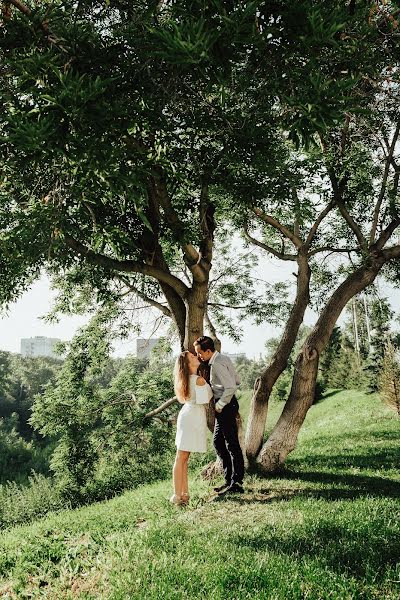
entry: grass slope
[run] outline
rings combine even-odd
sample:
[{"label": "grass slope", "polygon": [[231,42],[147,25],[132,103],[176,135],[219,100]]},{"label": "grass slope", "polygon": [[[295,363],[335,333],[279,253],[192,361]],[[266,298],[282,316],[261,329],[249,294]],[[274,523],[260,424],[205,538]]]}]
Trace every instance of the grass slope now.
[{"label": "grass slope", "polygon": [[309,411],[297,448],[288,461],[288,470],[278,478],[261,479],[254,476],[246,480],[246,495],[226,500],[212,500],[208,485],[194,473],[191,481],[192,499],[189,508],[176,508],[167,504],[171,485],[168,481],[142,487],[110,501],[71,511],[63,511],[27,526],[17,527],[0,535],[0,597],[4,598],[169,599],[326,599],[396,599],[400,596],[398,560],[400,547],[398,440],[399,421],[376,397],[357,392],[332,393]]}]

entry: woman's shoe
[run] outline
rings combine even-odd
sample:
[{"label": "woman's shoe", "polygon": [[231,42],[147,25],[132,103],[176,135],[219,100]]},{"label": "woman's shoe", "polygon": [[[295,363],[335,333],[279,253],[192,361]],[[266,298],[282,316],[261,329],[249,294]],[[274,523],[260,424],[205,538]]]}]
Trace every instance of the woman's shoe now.
[{"label": "woman's shoe", "polygon": [[173,494],[170,499],[170,503],[175,505],[179,505],[183,504],[183,502],[182,497],[175,494]]}]

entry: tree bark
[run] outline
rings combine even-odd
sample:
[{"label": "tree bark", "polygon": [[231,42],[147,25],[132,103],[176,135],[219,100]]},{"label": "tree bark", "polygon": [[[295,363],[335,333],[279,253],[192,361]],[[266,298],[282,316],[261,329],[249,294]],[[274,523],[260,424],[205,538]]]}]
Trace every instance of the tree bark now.
[{"label": "tree bark", "polygon": [[204,318],[207,306],[208,290],[208,277],[207,281],[201,282],[194,281],[192,287],[184,300],[186,311],[186,320],[185,329],[184,348],[193,352],[194,352],[194,341],[199,337],[203,335],[204,325]]},{"label": "tree bark", "polygon": [[[175,289],[174,289],[166,283],[160,280],[157,280],[166,299],[172,315],[173,320],[177,328],[180,341],[181,351],[185,348],[186,310],[185,304],[182,298]],[[156,239],[154,242],[154,247],[151,259],[156,266],[169,273],[170,270],[159,243]]]},{"label": "tree bark", "polygon": [[279,345],[269,364],[256,381],[254,388],[246,434],[245,444],[246,454],[251,469],[255,464],[255,460],[262,445],[268,411],[268,402],[272,389],[278,378],[286,367],[291,352],[297,337],[298,331],[303,320],[305,311],[309,302],[309,285],[311,272],[305,251],[300,250],[297,257],[298,267],[296,298]]},{"label": "tree bark", "polygon": [[297,358],[290,394],[282,413],[267,441],[263,446],[257,458],[257,464],[260,470],[265,473],[274,472],[282,467],[288,455],[296,446],[298,434],[308,411],[314,400],[315,383],[317,377],[319,357],[327,345],[337,320],[346,304],[356,295],[373,282],[385,261],[384,253],[375,253],[368,257],[369,263],[359,268],[346,279],[334,292],[325,306],[316,324],[304,344],[301,352]]}]

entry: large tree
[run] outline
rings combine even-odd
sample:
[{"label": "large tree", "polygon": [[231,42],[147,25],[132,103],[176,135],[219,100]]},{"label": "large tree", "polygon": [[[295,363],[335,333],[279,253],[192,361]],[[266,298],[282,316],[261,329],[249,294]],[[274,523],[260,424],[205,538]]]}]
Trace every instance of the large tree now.
[{"label": "large tree", "polygon": [[[353,12],[339,3],[323,12],[311,1],[262,5],[255,2],[167,2],[83,1],[72,5],[61,0],[44,3],[4,1],[3,26],[0,33],[1,71],[1,100],[6,109],[1,116],[2,185],[1,194],[2,301],[14,299],[44,268],[67,277],[72,271],[93,287],[104,290],[108,281],[122,278],[143,299],[154,305],[164,298],[185,348],[203,331],[215,230],[223,222],[227,196],[238,200],[247,188],[287,189],[286,178],[280,166],[288,150],[282,136],[282,126],[298,144],[315,131],[335,122],[350,98],[348,92],[358,75],[345,70],[335,79],[320,69],[320,63],[352,55],[357,51],[341,31]],[[189,280],[181,275],[186,270]]]},{"label": "large tree", "polygon": [[[303,152],[299,159],[303,173],[302,186],[293,188],[293,197],[278,207],[269,198],[261,199],[254,215],[266,225],[263,240],[250,230],[257,227],[256,221],[246,224],[245,233],[247,239],[281,260],[297,262],[297,289],[292,311],[274,356],[256,383],[247,433],[246,450],[250,462],[264,471],[272,471],[282,466],[288,454],[295,446],[299,430],[313,401],[319,358],[327,345],[339,315],[350,300],[374,282],[379,273],[398,282],[400,250],[398,242],[398,228],[400,224],[399,179],[400,174],[399,149],[400,114],[399,110],[397,28],[395,6],[388,3],[368,16],[365,7],[359,10],[360,17],[364,14],[366,28],[376,33],[375,44],[367,49],[369,64],[351,93],[357,102],[357,109],[343,112],[343,126],[329,127],[314,136],[315,147]],[[284,369],[310,299],[319,314],[317,322],[308,336],[296,361],[291,390],[281,416],[267,440],[263,439],[270,391]],[[328,64],[333,76],[343,64]]]},{"label": "large tree", "polygon": [[[5,6],[0,48],[3,61],[1,98],[7,110],[0,115],[2,174],[0,219],[2,280],[1,299],[4,303],[17,296],[43,268],[67,274],[73,270],[94,287],[104,288],[104,281],[121,279],[149,300],[158,303],[162,292],[179,331],[182,347],[189,347],[202,330],[206,311],[215,230],[228,216],[244,225],[253,239],[255,221],[267,224],[266,251],[298,265],[297,296],[277,354],[258,382],[249,429],[247,453],[267,470],[280,466],[296,441],[297,433],[312,399],[318,358],[347,299],[372,282],[383,265],[398,257],[398,247],[386,247],[398,224],[396,201],[398,174],[395,149],[398,135],[395,3],[334,2],[325,7],[311,0],[272,3],[83,1],[75,5],[59,0],[38,7],[11,0]],[[340,270],[348,273],[328,301],[296,364],[292,391],[281,418],[261,453],[268,396],[289,355],[309,299],[310,275],[318,255],[344,249],[353,259]],[[320,281],[334,282],[339,272],[327,275],[319,267]],[[375,137],[383,128],[383,164]],[[300,151],[293,156],[293,142]]]},{"label": "large tree", "polygon": [[[150,304],[164,296],[179,333],[182,347],[188,347],[203,331],[215,227],[222,221],[223,195],[212,190],[224,184],[226,172],[247,161],[276,152],[274,136],[259,137],[259,127],[267,128],[271,116],[267,108],[256,117],[251,103],[246,101],[246,73],[245,41],[255,28],[251,13],[234,9],[217,37],[210,31],[215,16],[199,3],[199,21],[182,8],[161,3],[83,2],[73,6],[62,1],[33,8],[18,2],[10,2],[2,31],[1,48],[4,63],[2,97],[6,112],[2,114],[2,201],[1,212],[3,285],[1,298],[6,301],[18,295],[44,267],[55,273],[79,272],[80,278],[103,290],[107,281],[124,278],[124,283]],[[236,44],[229,44],[230,60],[226,60],[224,41],[236,36]]]}]

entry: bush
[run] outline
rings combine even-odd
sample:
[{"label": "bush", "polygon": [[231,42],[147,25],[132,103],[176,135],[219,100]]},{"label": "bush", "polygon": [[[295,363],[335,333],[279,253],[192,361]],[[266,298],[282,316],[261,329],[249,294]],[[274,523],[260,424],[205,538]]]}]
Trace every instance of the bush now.
[{"label": "bush", "polygon": [[325,391],[326,391],[326,385],[323,379],[319,377],[316,382],[314,397],[314,404],[321,400]]},{"label": "bush", "polygon": [[15,482],[9,482],[0,486],[0,527],[11,527],[38,518],[45,516],[48,512],[68,507],[68,505],[62,500],[52,479],[34,472],[29,476],[27,485],[22,485]]},{"label": "bush", "polygon": [[33,442],[28,442],[21,437],[17,431],[18,421],[18,417],[14,412],[11,416],[0,420],[0,483],[5,483],[8,481],[17,481],[21,482],[26,481],[32,470],[46,474],[49,472],[49,460],[50,448],[37,448]]}]

